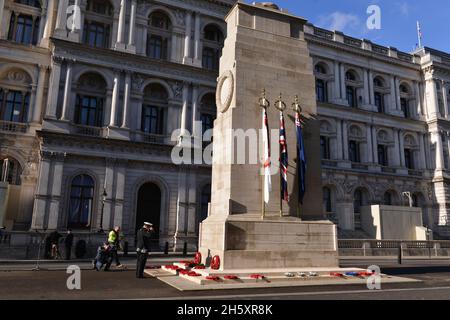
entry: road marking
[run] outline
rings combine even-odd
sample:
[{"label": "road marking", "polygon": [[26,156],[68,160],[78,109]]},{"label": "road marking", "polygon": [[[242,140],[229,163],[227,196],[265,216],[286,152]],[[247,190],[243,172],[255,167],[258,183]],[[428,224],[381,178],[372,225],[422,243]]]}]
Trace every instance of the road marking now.
[{"label": "road marking", "polygon": [[215,300],[243,298],[252,298],[254,299],[268,297],[278,297],[301,296],[328,295],[354,294],[363,293],[382,293],[397,292],[420,291],[443,290],[450,290],[450,287],[430,287],[426,288],[409,288],[397,289],[375,290],[363,290],[341,291],[332,291],[310,292],[279,293],[253,294],[231,295],[200,296],[175,297],[153,298],[155,299],[150,298],[145,300],[210,300]]}]

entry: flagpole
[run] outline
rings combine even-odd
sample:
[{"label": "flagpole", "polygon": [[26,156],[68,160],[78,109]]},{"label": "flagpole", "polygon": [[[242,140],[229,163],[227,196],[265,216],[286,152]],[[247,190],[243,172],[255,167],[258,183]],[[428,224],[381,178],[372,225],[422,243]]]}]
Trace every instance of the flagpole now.
[{"label": "flagpole", "polygon": [[[297,117],[300,119],[301,111],[302,110],[300,105],[299,103],[299,99],[298,95],[296,95],[293,104],[292,102],[292,107]],[[298,198],[297,201],[297,216],[300,220],[300,202]],[[297,160],[297,167],[299,164],[300,159],[298,159]],[[297,153],[297,158],[298,158],[298,151]],[[300,188],[300,185],[297,187]]]},{"label": "flagpole", "polygon": [[[266,159],[264,159],[265,155],[264,154],[265,147],[264,145],[265,141],[262,141],[262,145],[263,147],[261,148],[263,155],[262,167],[261,182],[261,219],[264,220],[266,212],[265,199],[265,163]],[[266,98],[266,92],[265,87],[262,92],[261,98],[259,100],[259,105],[262,109],[263,110],[262,115],[262,120],[263,126],[262,130],[267,130],[265,127],[264,122],[264,118],[270,105],[270,103]],[[264,131],[263,134],[264,136]]]},{"label": "flagpole", "polygon": [[421,30],[420,23],[421,22],[417,21],[417,31],[418,41],[419,49],[423,48],[422,47],[422,39]]},{"label": "flagpole", "polygon": [[[280,143],[279,144],[279,158],[280,178],[280,193],[279,191],[280,197],[280,217],[283,217],[283,204],[282,183],[283,185],[282,172],[281,160],[282,152],[282,147]],[[282,101],[282,93],[280,93],[279,98],[275,103],[275,107],[280,111],[280,127],[281,125],[281,120],[283,116],[283,112],[286,108],[286,104]]]}]

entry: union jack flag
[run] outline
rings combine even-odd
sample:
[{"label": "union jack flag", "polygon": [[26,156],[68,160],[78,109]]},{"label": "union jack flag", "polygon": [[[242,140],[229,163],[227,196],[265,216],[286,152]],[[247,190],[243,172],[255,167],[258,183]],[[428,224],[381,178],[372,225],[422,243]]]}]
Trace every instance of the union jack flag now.
[{"label": "union jack flag", "polygon": [[283,112],[280,112],[280,132],[279,136],[280,152],[280,183],[281,199],[286,200],[284,201],[289,201],[288,184],[287,176],[288,168],[288,156],[286,136],[285,128],[285,124]]},{"label": "union jack flag", "polygon": [[303,200],[305,195],[306,189],[306,169],[307,165],[306,158],[305,148],[301,123],[301,116],[299,112],[296,112],[295,116],[295,120],[297,135],[297,155],[298,159],[297,164],[297,170],[298,182],[299,186],[298,191],[299,192],[298,197],[299,203],[303,204]]}]

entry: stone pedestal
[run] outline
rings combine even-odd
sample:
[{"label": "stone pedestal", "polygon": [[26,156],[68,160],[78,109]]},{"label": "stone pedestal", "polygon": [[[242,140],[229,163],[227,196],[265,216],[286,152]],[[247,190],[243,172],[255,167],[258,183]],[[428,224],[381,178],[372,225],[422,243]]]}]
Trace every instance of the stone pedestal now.
[{"label": "stone pedestal", "polygon": [[[269,268],[334,267],[338,265],[335,225],[325,219],[322,206],[321,163],[319,150],[320,130],[316,115],[315,79],[313,73],[313,65],[303,31],[306,20],[272,8],[255,5],[248,5],[240,2],[235,5],[226,18],[228,29],[220,65],[220,75],[217,96],[218,116],[214,126],[211,214],[200,226],[200,250],[204,262],[208,265],[214,254],[220,257],[222,270],[249,268]],[[261,213],[262,192],[261,163],[251,163],[248,156],[244,165],[228,157],[235,151],[248,155],[262,150],[262,140],[246,143],[244,148],[232,143],[238,130],[258,134],[262,126],[262,110],[257,103],[264,87],[272,106],[268,110],[269,129],[274,130],[272,134],[272,190],[264,219]],[[280,178],[278,156],[274,150],[278,149],[278,132],[280,124],[280,113],[273,106],[280,93],[288,106],[284,113],[287,143],[289,156],[288,179],[289,202],[283,202],[282,216],[280,216]],[[297,94],[303,111],[302,115],[308,119],[303,129],[307,161],[306,190],[303,205],[298,202],[298,189],[295,114],[291,107]]]}]

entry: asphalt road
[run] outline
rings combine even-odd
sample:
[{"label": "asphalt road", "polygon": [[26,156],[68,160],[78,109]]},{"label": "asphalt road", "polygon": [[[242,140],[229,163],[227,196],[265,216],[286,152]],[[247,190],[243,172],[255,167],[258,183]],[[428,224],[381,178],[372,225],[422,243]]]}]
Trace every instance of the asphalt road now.
[{"label": "asphalt road", "polygon": [[[259,289],[181,292],[154,278],[135,279],[132,261],[127,260],[128,270],[114,270],[110,272],[97,272],[89,269],[89,264],[82,268],[81,277],[81,290],[67,290],[66,281],[69,276],[64,270],[40,271],[34,271],[15,269],[10,265],[10,271],[0,271],[0,281],[2,289],[0,293],[0,299],[27,299],[31,300],[50,299],[88,299],[154,299],[177,300],[194,299],[229,300],[233,299],[250,300],[326,300],[330,299],[339,300],[417,299],[450,299],[450,267],[425,265],[397,266],[382,268],[382,272],[422,280],[421,283],[382,285],[382,291],[370,291],[362,285],[304,287]],[[156,259],[151,263],[157,263]]]}]

